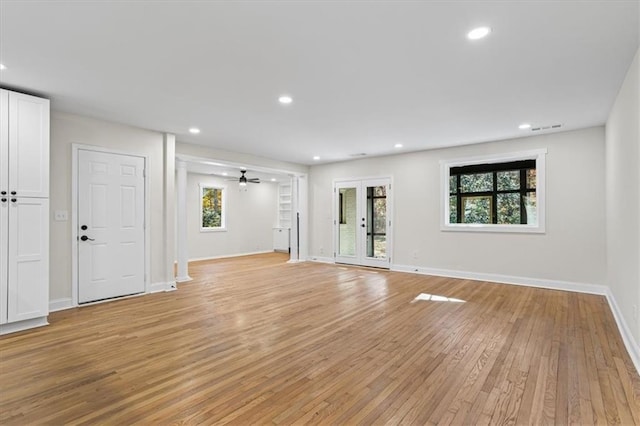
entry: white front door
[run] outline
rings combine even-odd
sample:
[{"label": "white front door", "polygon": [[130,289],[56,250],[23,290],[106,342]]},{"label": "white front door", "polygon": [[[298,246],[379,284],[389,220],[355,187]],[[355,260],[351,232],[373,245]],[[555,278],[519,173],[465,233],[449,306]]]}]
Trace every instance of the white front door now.
[{"label": "white front door", "polygon": [[144,158],[133,156],[85,150],[80,149],[78,153],[78,210],[77,214],[78,256],[78,302],[82,303],[145,292],[145,219]]},{"label": "white front door", "polygon": [[391,239],[389,229],[391,225],[391,186],[389,178],[372,179],[337,182],[334,190],[336,199],[335,224],[336,245],[335,250],[335,262],[385,268],[390,268]]}]

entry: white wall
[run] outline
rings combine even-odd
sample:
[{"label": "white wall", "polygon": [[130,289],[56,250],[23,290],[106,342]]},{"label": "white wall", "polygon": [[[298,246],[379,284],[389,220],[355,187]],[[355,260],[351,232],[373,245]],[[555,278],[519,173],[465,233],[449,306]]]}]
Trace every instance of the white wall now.
[{"label": "white wall", "polygon": [[[393,265],[408,265],[420,267],[590,284],[604,284],[606,279],[604,184],[604,127],[474,145],[358,160],[310,167],[310,256],[325,257],[332,255],[332,179],[383,176],[392,176],[394,195],[394,247],[391,255]],[[448,232],[440,231],[440,160],[482,155],[514,152],[547,147],[546,234],[519,234]]]},{"label": "white wall", "polygon": [[[188,255],[189,259],[197,259],[242,254],[273,250],[273,227],[277,225],[277,218],[278,188],[277,184],[266,182],[258,184],[249,184],[243,189],[235,182],[229,181],[209,175],[189,173],[187,177],[187,225]],[[226,231],[200,232],[200,184],[226,187]]]},{"label": "white wall", "polygon": [[640,137],[640,67],[639,62],[640,50],[638,50],[610,113],[606,126],[607,247],[608,283],[623,316],[636,342],[640,342],[640,323],[637,316],[634,318],[633,306],[640,307]]},{"label": "white wall", "polygon": [[[170,201],[165,204],[163,150],[166,145],[163,141],[163,134],[141,129],[70,114],[52,111],[51,122],[51,153],[50,174],[51,182],[50,263],[50,300],[70,299],[72,295],[71,252],[71,191],[72,151],[71,147],[73,143],[103,147],[128,153],[149,156],[148,168],[150,200],[151,269],[150,274],[151,283],[164,283],[173,281],[173,276],[166,276],[169,270],[165,265],[164,241],[166,234],[164,223],[164,204],[171,205]],[[53,213],[57,210],[65,210],[69,212],[69,221],[63,222],[53,221]]]}]

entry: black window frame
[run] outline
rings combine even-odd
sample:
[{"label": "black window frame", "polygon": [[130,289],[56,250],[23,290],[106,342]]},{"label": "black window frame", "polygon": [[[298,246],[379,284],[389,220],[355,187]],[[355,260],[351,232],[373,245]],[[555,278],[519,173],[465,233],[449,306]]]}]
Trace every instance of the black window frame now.
[{"label": "black window frame", "polygon": [[[470,224],[462,221],[463,212],[462,208],[463,198],[468,197],[491,197],[491,222],[487,224],[502,225],[516,225],[514,224],[498,224],[498,218],[497,199],[499,194],[520,194],[520,225],[528,225],[525,201],[526,197],[531,193],[535,193],[537,198],[537,182],[534,188],[528,187],[527,171],[531,170],[535,170],[537,175],[537,163],[536,159],[527,159],[525,160],[508,161],[496,163],[491,163],[475,164],[451,167],[449,168],[448,187],[450,188],[450,179],[455,176],[456,182],[455,186],[456,192],[452,192],[449,188],[449,197],[456,197],[456,222],[449,222],[453,225],[462,224]],[[482,173],[492,173],[492,190],[488,191],[461,192],[461,176]],[[520,174],[519,178],[520,184],[519,189],[498,190],[497,173],[506,171],[518,171]]]}]

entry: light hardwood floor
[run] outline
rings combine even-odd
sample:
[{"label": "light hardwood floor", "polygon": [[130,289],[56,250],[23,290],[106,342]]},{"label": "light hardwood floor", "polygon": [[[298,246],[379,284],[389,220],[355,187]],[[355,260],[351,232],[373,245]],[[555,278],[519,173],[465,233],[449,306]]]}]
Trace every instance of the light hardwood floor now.
[{"label": "light hardwood floor", "polygon": [[[312,263],[287,264],[285,255],[270,254],[190,264],[193,282],[180,284],[177,292],[150,295],[53,313],[48,327],[0,338],[0,424],[224,424],[384,424],[580,424],[603,423],[640,424],[640,379],[633,368],[605,299],[600,296]],[[420,293],[444,297],[415,300]]]}]

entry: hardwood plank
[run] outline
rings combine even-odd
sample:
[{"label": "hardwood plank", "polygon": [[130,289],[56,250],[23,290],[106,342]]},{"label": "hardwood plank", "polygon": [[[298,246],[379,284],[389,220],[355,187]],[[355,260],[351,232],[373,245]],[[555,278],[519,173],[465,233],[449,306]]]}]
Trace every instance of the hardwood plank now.
[{"label": "hardwood plank", "polygon": [[[626,351],[605,299],[601,296],[316,263],[286,264],[287,256],[278,253],[191,263],[192,282],[181,284],[176,292],[155,294],[51,313],[51,326],[0,337],[0,424],[300,424],[530,424],[607,423],[640,424],[640,380]],[[421,293],[435,295],[429,300],[415,299]]]}]

